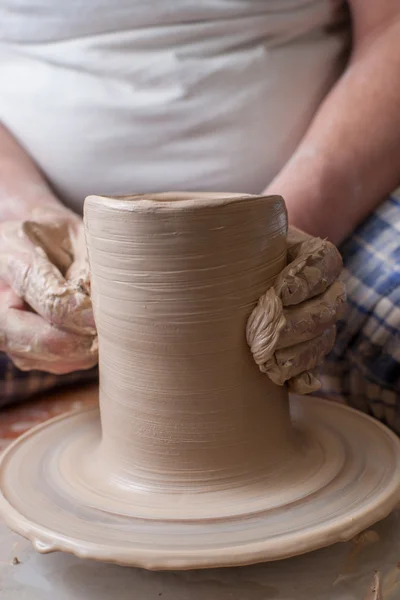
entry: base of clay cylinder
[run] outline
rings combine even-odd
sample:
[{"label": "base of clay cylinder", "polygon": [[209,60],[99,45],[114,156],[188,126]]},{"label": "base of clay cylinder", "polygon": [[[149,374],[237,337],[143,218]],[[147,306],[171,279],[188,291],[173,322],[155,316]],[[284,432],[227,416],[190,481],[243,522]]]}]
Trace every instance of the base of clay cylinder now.
[{"label": "base of clay cylinder", "polygon": [[116,492],[121,482],[114,481],[99,468],[93,468],[100,437],[100,423],[98,410],[78,412],[51,420],[22,436],[4,454],[0,463],[0,509],[11,528],[31,540],[39,552],[50,552],[60,550],[98,560],[153,569],[184,569],[239,565],[280,559],[314,550],[350,538],[387,515],[400,500],[400,440],[380,423],[349,408],[315,398],[291,397],[291,414],[296,434],[297,449],[290,459],[264,480],[260,479],[232,489],[214,489],[210,492],[195,493],[189,488],[179,494],[144,490],[132,485]]}]

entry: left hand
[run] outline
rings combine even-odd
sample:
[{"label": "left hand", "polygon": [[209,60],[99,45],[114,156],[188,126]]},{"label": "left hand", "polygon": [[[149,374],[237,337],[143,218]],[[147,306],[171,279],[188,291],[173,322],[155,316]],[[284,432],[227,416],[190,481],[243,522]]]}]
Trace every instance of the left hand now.
[{"label": "left hand", "polygon": [[260,299],[248,320],[247,329],[247,339],[255,360],[261,371],[265,372],[276,385],[283,385],[287,382],[290,390],[302,394],[313,392],[320,388],[320,382],[313,371],[323,360],[333,347],[336,333],[336,321],[343,315],[346,301],[344,285],[338,280],[342,267],[342,259],[336,247],[331,242],[310,236],[295,228],[290,227],[287,240],[288,246],[287,254],[288,264],[277,277],[273,285]]}]

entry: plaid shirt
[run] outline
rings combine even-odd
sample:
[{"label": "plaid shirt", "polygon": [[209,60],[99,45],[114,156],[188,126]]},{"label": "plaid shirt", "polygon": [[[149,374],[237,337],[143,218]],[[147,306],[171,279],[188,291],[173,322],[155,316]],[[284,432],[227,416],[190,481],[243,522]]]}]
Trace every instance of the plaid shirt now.
[{"label": "plaid shirt", "polygon": [[[340,249],[344,260],[343,279],[347,288],[349,309],[346,319],[338,325],[338,334],[335,347],[324,363],[322,370],[322,389],[317,394],[341,401],[366,412],[385,422],[400,435],[400,195],[395,194],[381,205],[345,242]],[[5,355],[0,353],[0,405],[26,399],[38,392],[81,381],[86,383],[97,378],[97,370],[83,371],[62,376],[56,376],[40,372],[22,372],[15,368]]]},{"label": "plaid shirt", "polygon": [[338,324],[338,332],[335,347],[324,363],[322,370],[322,394],[326,397],[339,400],[370,414],[383,421],[400,434],[400,195],[395,194],[381,205],[344,243],[340,249],[344,260],[343,280],[346,286],[348,297],[348,313],[345,320]]}]

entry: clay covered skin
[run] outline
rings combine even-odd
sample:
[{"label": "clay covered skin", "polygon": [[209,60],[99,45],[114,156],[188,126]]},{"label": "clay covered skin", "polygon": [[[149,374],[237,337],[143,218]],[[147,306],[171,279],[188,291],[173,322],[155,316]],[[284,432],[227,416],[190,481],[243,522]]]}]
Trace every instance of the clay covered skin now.
[{"label": "clay covered skin", "polygon": [[246,337],[255,361],[274,383],[281,385],[287,384],[289,391],[302,394],[314,392],[320,388],[317,368],[333,347],[336,335],[336,322],[344,316],[346,307],[346,293],[344,285],[339,279],[342,271],[342,259],[336,247],[329,241],[313,237],[292,227],[288,230],[287,243],[287,253],[288,263],[275,280],[273,285],[260,298],[247,323]]},{"label": "clay covered skin", "polygon": [[287,218],[283,200],[279,197],[202,194],[158,194],[123,198],[88,197],[85,206],[86,233],[91,273],[92,298],[99,339],[100,389],[103,434],[100,450],[100,463],[120,484],[173,489],[183,485],[208,489],[212,486],[236,485],[245,478],[253,479],[267,472],[290,448],[290,422],[286,389],[273,384],[257,367],[245,340],[246,322],[259,297],[269,288],[286,263]]}]

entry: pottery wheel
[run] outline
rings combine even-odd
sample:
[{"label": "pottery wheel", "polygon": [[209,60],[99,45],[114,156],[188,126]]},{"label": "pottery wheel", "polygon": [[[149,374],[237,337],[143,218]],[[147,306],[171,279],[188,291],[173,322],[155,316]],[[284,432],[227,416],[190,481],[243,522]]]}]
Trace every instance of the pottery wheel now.
[{"label": "pottery wheel", "polygon": [[11,528],[31,540],[39,552],[60,550],[99,560],[154,569],[183,569],[246,564],[280,559],[314,550],[351,537],[387,515],[399,500],[400,478],[400,440],[376,420],[346,407],[315,398],[291,397],[291,413],[295,430],[296,453],[265,480],[249,481],[242,487],[195,493],[189,489],[170,495],[132,486],[117,496],[113,492],[119,481],[110,481],[107,475],[91,477],[90,472],[101,473],[101,469],[92,468],[99,459],[97,452],[101,433],[99,411],[92,409],[56,418],[28,432],[8,448],[0,462],[0,509]]}]

